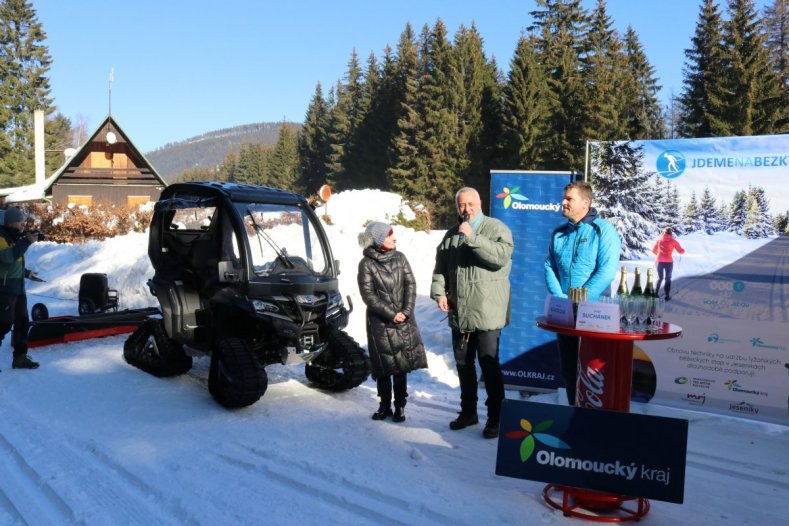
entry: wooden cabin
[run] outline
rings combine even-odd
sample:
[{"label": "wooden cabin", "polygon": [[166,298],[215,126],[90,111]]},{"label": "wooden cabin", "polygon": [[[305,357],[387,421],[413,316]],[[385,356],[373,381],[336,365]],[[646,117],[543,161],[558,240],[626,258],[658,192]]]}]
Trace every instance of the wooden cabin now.
[{"label": "wooden cabin", "polygon": [[49,199],[52,203],[65,205],[72,204],[89,206],[100,203],[107,203],[132,206],[158,200],[160,194],[166,185],[164,180],[136,147],[112,117],[108,116],[88,140],[79,148],[74,156],[69,159],[50,177],[45,180],[43,187],[44,197]]}]

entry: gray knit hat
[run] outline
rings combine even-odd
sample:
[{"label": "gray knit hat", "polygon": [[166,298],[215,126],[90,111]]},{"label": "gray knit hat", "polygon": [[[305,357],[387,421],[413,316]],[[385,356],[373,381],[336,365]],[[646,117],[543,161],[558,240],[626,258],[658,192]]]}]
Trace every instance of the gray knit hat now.
[{"label": "gray knit hat", "polygon": [[392,230],[391,226],[389,224],[381,222],[370,222],[367,226],[363,234],[359,236],[360,245],[364,248],[372,246],[380,248]]},{"label": "gray knit hat", "polygon": [[15,207],[12,207],[5,210],[4,219],[4,225],[8,226],[12,223],[17,222],[21,222],[25,220],[25,215],[20,209]]}]

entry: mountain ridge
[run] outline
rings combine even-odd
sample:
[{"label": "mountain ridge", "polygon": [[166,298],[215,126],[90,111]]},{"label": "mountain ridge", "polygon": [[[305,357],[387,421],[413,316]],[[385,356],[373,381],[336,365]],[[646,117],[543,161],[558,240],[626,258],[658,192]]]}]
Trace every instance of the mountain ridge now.
[{"label": "mountain ridge", "polygon": [[198,168],[215,168],[219,166],[231,150],[239,150],[244,144],[259,143],[266,145],[272,145],[276,143],[281,129],[284,123],[298,131],[301,127],[301,123],[283,121],[279,122],[263,122],[247,124],[211,131],[177,142],[167,144],[150,152],[145,153],[146,158],[154,167],[162,178],[169,182],[186,170]]}]

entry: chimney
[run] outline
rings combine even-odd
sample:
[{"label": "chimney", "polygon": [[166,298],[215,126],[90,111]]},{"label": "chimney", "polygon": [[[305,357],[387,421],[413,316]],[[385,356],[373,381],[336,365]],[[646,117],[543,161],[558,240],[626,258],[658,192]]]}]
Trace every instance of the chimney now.
[{"label": "chimney", "polygon": [[34,149],[35,171],[35,185],[42,185],[45,179],[45,161],[44,126],[44,110],[34,110]]}]

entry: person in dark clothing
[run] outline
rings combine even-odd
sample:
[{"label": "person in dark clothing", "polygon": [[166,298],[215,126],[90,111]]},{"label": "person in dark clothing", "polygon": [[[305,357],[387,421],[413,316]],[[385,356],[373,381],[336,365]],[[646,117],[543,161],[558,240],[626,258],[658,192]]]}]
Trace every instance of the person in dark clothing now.
[{"label": "person in dark clothing", "polygon": [[[396,240],[390,225],[380,222],[371,222],[366,228],[359,240],[363,250],[363,257],[359,264],[357,279],[360,292],[366,307],[366,325],[372,376],[376,380],[380,406],[372,416],[373,420],[383,420],[390,416],[395,423],[405,421],[404,409],[407,396],[407,373],[420,368],[427,368],[427,359],[419,330],[414,317],[414,310],[416,295],[416,282],[410,266],[404,254],[395,249]],[[392,409],[392,394],[394,390],[394,413]]]},{"label": "person in dark clothing", "polygon": [[38,235],[34,233],[23,234],[24,213],[18,208],[8,208],[4,215],[4,226],[0,227],[0,342],[13,329],[11,340],[13,351],[12,367],[16,369],[34,369],[40,366],[27,355],[27,338],[29,326],[29,318],[24,283],[24,279],[37,279],[37,274],[25,268],[24,255],[32,243],[38,241]]},{"label": "person in dark clothing", "polygon": [[460,430],[478,423],[477,400],[478,382],[475,362],[479,360],[486,391],[487,420],[482,437],[490,439],[498,437],[502,402],[505,397],[503,380],[499,358],[499,343],[501,331],[510,321],[511,292],[509,279],[514,248],[512,232],[504,223],[497,219],[485,216],[481,209],[481,200],[478,192],[469,186],[457,191],[455,198],[459,223],[447,231],[437,249],[430,293],[441,311],[447,313],[452,335],[453,350],[460,384],[461,410],[457,418],[449,423],[450,430]]}]

